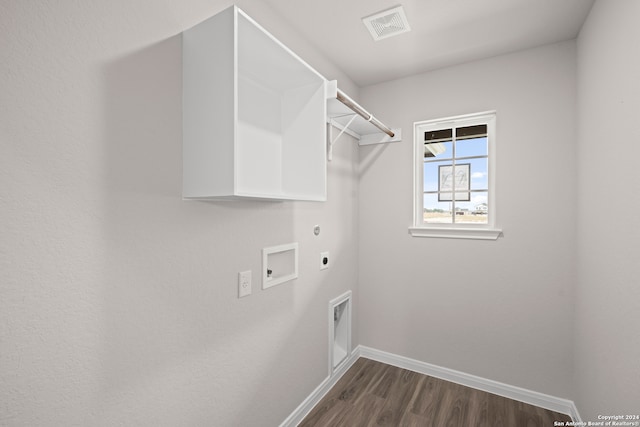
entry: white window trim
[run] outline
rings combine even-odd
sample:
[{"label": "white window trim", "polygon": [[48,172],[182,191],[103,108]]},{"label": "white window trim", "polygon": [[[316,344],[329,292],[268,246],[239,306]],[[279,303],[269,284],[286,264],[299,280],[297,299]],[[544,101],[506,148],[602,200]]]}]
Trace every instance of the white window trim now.
[{"label": "white window trim", "polygon": [[[468,239],[495,240],[502,235],[502,230],[496,227],[495,159],[496,135],[496,115],[495,110],[479,113],[418,122],[414,122],[414,145],[413,149],[414,165],[413,169],[414,181],[414,193],[413,226],[409,228],[409,233],[414,237],[455,238]],[[488,186],[488,207],[489,211],[488,224],[434,224],[424,223],[423,214],[424,204],[423,200],[424,196],[423,184],[424,142],[421,136],[427,128],[432,127],[436,128],[451,125],[456,121],[456,126],[481,124],[486,123],[488,127],[488,171],[489,175]]]}]

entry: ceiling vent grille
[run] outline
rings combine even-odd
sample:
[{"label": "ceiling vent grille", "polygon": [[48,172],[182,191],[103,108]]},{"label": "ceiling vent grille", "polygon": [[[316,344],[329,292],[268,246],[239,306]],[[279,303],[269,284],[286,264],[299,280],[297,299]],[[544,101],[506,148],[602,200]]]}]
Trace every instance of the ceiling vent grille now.
[{"label": "ceiling vent grille", "polygon": [[409,31],[411,30],[402,6],[396,6],[396,7],[362,18],[363,22],[371,34],[374,40],[376,41]]}]

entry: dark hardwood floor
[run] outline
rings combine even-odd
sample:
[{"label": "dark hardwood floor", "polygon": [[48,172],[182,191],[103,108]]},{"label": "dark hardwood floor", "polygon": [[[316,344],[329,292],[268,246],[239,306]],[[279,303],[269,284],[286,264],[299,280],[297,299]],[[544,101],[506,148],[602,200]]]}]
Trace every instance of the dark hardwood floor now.
[{"label": "dark hardwood floor", "polygon": [[553,426],[555,421],[572,421],[569,416],[464,386],[360,357],[354,364],[298,426],[304,427],[319,426],[355,426],[476,427],[542,427]]}]

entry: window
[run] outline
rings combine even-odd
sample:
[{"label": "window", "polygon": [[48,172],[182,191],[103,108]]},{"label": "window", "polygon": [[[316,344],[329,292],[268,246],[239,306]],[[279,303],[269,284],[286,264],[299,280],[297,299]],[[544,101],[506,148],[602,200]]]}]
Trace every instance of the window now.
[{"label": "window", "polygon": [[414,123],[414,224],[410,231],[413,236],[424,237],[439,237],[485,239],[496,239],[502,231],[495,228],[495,193],[494,188],[495,172],[495,112],[490,112]]}]

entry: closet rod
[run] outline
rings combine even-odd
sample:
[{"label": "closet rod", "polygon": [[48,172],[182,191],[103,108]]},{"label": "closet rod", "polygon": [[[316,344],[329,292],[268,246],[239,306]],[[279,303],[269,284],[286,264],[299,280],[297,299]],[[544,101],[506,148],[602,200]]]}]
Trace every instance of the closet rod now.
[{"label": "closet rod", "polygon": [[358,104],[349,97],[343,92],[339,89],[337,89],[337,94],[336,98],[345,105],[369,122],[385,133],[391,137],[394,137],[394,132],[365,110]]}]

